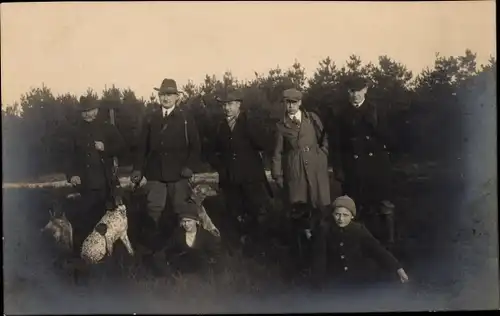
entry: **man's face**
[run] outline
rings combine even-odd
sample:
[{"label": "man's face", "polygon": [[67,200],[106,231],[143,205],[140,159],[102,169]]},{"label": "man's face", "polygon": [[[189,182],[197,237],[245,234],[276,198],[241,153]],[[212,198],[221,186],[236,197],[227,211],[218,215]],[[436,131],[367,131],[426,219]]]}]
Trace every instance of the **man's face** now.
[{"label": "man's face", "polygon": [[177,94],[159,94],[159,99],[162,106],[163,107],[167,109],[169,109],[176,105],[177,102],[179,98],[179,95]]},{"label": "man's face", "polygon": [[98,114],[98,108],[94,108],[96,109],[86,110],[88,111],[82,111],[81,114],[82,118],[87,122],[90,122],[95,120]]},{"label": "man's face", "polygon": [[285,99],[284,101],[285,103],[287,115],[295,115],[298,111],[301,105],[301,100],[296,101],[296,100]]},{"label": "man's face", "polygon": [[359,90],[355,90],[349,89],[348,91],[351,104],[356,105],[357,105],[363,101],[367,92],[367,87],[364,88]]},{"label": "man's face", "polygon": [[336,224],[340,227],[346,227],[352,221],[353,217],[352,213],[347,209],[343,207],[339,207],[334,210],[333,214]]},{"label": "man's face", "polygon": [[225,113],[226,117],[233,117],[237,115],[239,113],[240,109],[241,102],[239,101],[229,101],[231,102],[227,102],[222,105],[224,113]]},{"label": "man's face", "polygon": [[197,221],[193,220],[195,219],[187,218],[182,218],[181,221],[181,225],[187,233],[188,232],[192,232],[196,229]]}]

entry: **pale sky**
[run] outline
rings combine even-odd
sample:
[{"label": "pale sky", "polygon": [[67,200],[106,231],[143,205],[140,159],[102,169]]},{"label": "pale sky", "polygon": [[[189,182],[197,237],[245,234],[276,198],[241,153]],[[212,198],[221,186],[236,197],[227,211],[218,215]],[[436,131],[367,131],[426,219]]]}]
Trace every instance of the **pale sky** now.
[{"label": "pale sky", "polygon": [[308,75],[312,74],[321,59],[330,56],[340,67],[352,53],[359,55],[364,62],[376,62],[379,55],[385,54],[403,63],[415,72],[432,65],[437,51],[446,56],[461,56],[467,47],[477,53],[479,63],[486,63],[490,55],[496,56],[495,17],[495,1],[488,1],[452,2],[240,2],[147,2],[17,3],[1,4],[1,56],[2,104],[11,104],[32,87],[41,86],[43,81],[55,95],[70,92],[79,96],[89,87],[101,93],[105,86],[114,84],[120,88],[132,88],[138,96],[148,98],[164,77],[175,78],[180,88],[190,80],[201,84],[206,74],[214,74],[220,78],[227,69],[240,79],[252,79],[255,71],[263,73],[278,65],[283,69],[291,66],[296,58],[305,68]]}]

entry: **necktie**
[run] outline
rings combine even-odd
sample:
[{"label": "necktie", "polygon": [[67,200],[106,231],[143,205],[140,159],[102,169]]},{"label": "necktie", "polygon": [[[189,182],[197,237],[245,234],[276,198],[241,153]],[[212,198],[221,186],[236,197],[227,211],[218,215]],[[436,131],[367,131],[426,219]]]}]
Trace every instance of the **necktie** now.
[{"label": "necktie", "polygon": [[231,132],[234,128],[236,121],[236,117],[234,116],[229,118],[228,119],[228,124],[231,130]]},{"label": "necktie", "polygon": [[295,125],[300,126],[300,122],[296,116],[293,116],[292,119],[292,121]]}]

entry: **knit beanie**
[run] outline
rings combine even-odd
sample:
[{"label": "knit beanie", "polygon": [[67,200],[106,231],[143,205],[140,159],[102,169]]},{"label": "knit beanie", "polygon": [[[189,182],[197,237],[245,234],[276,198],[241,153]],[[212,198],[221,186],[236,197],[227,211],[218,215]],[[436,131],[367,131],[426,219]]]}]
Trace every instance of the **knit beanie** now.
[{"label": "knit beanie", "polygon": [[351,212],[353,216],[356,216],[356,206],[354,201],[349,196],[345,195],[337,198],[336,198],[332,204],[332,206],[334,209],[339,207],[343,207],[347,209]]}]

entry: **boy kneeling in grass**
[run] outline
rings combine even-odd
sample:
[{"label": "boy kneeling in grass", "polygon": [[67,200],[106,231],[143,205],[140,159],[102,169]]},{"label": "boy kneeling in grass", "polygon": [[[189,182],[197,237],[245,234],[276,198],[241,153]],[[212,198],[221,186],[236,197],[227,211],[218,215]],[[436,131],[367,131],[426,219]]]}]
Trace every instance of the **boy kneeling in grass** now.
[{"label": "boy kneeling in grass", "polygon": [[325,285],[331,280],[335,285],[346,286],[367,285],[376,281],[380,276],[376,263],[380,266],[398,275],[401,282],[406,284],[408,277],[396,258],[387,250],[380,243],[362,224],[353,221],[356,215],[356,204],[349,196],[340,196],[332,204],[333,211],[332,216],[328,215],[324,223],[314,238],[313,269],[316,285]]}]

